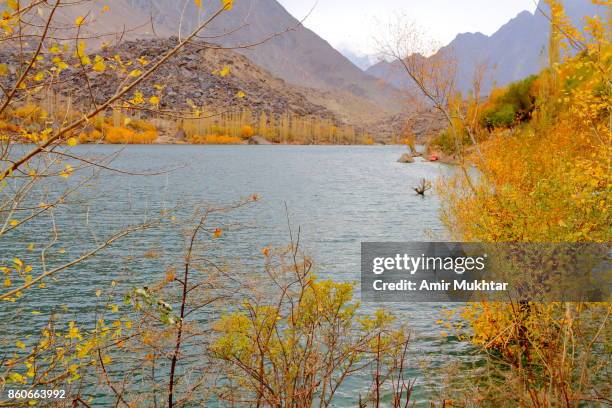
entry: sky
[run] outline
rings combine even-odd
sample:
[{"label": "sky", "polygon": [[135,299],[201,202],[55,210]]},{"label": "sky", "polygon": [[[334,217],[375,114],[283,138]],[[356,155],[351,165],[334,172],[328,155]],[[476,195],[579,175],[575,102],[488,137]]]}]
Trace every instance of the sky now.
[{"label": "sky", "polygon": [[457,34],[465,32],[481,32],[489,36],[509,20],[524,10],[534,11],[536,7],[533,0],[317,0],[278,0],[295,17],[301,20],[313,9],[304,24],[339,50],[352,52],[358,55],[369,55],[377,53],[374,39],[380,31],[378,22],[390,21],[397,14],[406,16],[425,29],[429,36],[443,45],[449,44]]}]

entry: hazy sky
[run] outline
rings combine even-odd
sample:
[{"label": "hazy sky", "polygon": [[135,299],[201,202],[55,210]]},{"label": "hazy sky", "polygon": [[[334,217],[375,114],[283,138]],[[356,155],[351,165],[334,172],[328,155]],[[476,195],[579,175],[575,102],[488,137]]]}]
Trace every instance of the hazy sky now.
[{"label": "hazy sky", "polygon": [[317,0],[278,0],[295,18],[302,19],[314,7],[313,12],[305,22],[306,26],[314,31],[338,49],[348,49],[354,52],[370,54],[375,52],[375,46],[372,40],[377,34],[376,21],[389,21],[391,17],[399,13],[407,16],[426,29],[429,35],[444,45],[450,42],[458,33],[479,31],[489,36],[505,23],[523,10],[535,11],[535,0]]}]

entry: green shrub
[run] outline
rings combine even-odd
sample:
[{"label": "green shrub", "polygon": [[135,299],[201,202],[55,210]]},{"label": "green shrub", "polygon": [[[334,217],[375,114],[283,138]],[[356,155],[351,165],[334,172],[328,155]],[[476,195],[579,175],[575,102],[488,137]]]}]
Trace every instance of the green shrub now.
[{"label": "green shrub", "polygon": [[481,119],[482,126],[489,129],[503,127],[511,127],[519,123],[529,120],[535,107],[536,97],[533,91],[533,85],[538,76],[531,76],[523,80],[509,85],[505,91],[498,95],[491,96],[490,107],[484,110]]}]

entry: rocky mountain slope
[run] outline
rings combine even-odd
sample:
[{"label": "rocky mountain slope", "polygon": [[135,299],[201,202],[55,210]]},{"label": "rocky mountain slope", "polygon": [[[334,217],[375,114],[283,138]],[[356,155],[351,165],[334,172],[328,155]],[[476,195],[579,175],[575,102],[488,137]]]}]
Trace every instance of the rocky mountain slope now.
[{"label": "rocky mountain slope", "polygon": [[[341,121],[332,111],[312,101],[325,96],[311,90],[290,85],[254,64],[247,58],[232,51],[218,49],[213,45],[201,42],[190,44],[164,64],[137,88],[146,102],[153,96],[158,96],[160,109],[189,110],[194,106],[213,110],[236,109],[247,107],[253,112],[279,115],[286,113],[304,116],[313,116]],[[179,42],[175,36],[168,39],[156,39],[125,41],[114,47],[110,47],[97,54],[104,58],[107,69],[100,73],[87,69],[87,82],[76,60],[71,62],[56,81],[71,84],[63,96],[68,97],[78,106],[90,104],[92,94],[98,104],[110,98],[123,84],[126,74],[118,74],[120,64],[116,61],[122,61],[129,71],[135,69],[143,70]],[[16,65],[18,58],[15,53],[2,53],[1,58],[12,66]],[[43,68],[51,62],[42,61],[38,67]],[[9,81],[14,80],[13,75],[3,79]]]},{"label": "rocky mountain slope", "polygon": [[[211,42],[230,48],[243,55],[275,76],[297,86],[313,88],[327,93],[329,97],[337,101],[350,100],[339,113],[370,120],[378,120],[386,114],[399,112],[403,106],[401,95],[395,88],[365,73],[312,31],[304,27],[275,0],[242,0],[234,2],[232,10],[224,12],[200,33],[200,40]],[[194,0],[111,0],[107,12],[102,2],[71,3],[59,11],[61,26],[70,27],[77,16],[88,16],[87,23],[80,29],[90,37],[89,44],[95,47],[104,42],[115,42],[120,39],[165,38],[189,33],[219,8],[220,0],[202,0],[202,7],[196,7]],[[71,33],[64,30],[63,37],[70,37]]]},{"label": "rocky mountain slope", "polygon": [[[458,65],[457,83],[460,90],[465,91],[470,90],[476,67],[483,64],[487,67],[482,90],[486,93],[495,85],[502,86],[539,72],[546,64],[549,33],[549,21],[538,9],[534,14],[524,11],[511,20],[491,36],[486,36],[480,33],[467,33],[458,35],[450,44],[443,48],[442,52],[450,52],[457,59]],[[404,88],[410,84],[402,70],[397,63],[380,62],[367,70],[368,74],[381,78],[397,87]],[[582,26],[583,17],[608,12],[601,6],[596,6],[589,0],[565,0],[566,13],[576,25]],[[545,4],[542,0],[537,8],[547,12]]]},{"label": "rocky mountain slope", "polygon": [[[296,85],[331,91],[347,92],[357,97],[372,101],[384,110],[396,112],[400,107],[399,95],[392,88],[363,72],[316,34],[303,26],[275,0],[235,0],[232,10],[224,13],[217,19],[202,33],[203,39],[231,47],[240,47],[258,42],[257,46],[236,49],[241,53],[274,75]],[[155,22],[166,30],[185,33],[189,32],[219,7],[219,0],[202,0],[202,7],[198,8],[193,1],[159,0],[121,0],[132,6],[140,12],[152,16]]]}]

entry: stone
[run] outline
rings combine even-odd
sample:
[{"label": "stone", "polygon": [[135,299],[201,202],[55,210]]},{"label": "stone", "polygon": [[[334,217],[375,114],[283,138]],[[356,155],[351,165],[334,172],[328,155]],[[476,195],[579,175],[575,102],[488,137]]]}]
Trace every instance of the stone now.
[{"label": "stone", "polygon": [[273,144],[264,138],[258,135],[255,135],[250,138],[248,143],[252,145],[268,145]]},{"label": "stone", "polygon": [[407,153],[404,153],[398,160],[399,163],[413,163],[414,161],[414,160],[411,154]]}]

